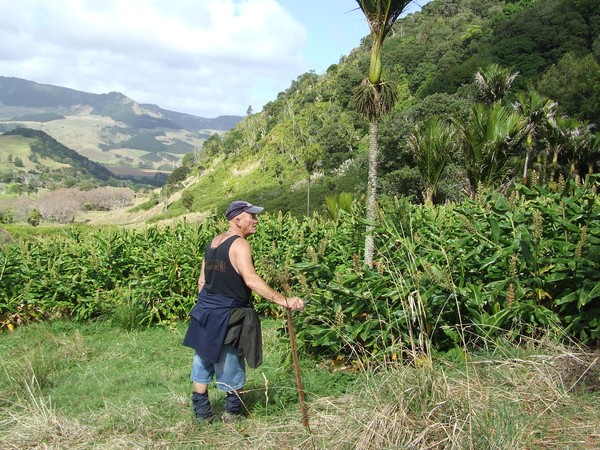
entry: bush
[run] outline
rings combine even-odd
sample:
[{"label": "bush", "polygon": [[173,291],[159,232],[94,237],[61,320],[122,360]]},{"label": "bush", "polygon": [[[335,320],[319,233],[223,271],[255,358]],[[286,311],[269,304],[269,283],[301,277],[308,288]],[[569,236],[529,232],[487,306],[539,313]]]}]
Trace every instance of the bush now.
[{"label": "bush", "polygon": [[32,226],[38,226],[42,218],[42,216],[38,208],[33,208],[30,212],[28,218],[28,224]]},{"label": "bush", "polygon": [[0,223],[4,224],[8,224],[12,223],[13,219],[13,212],[11,208],[2,208],[4,209],[0,209]]},{"label": "bush", "polygon": [[[550,329],[591,344],[600,337],[600,201],[595,192],[598,177],[591,177],[584,186],[571,181],[559,192],[520,186],[508,197],[495,192],[481,193],[476,200],[466,200],[463,204],[429,207],[414,205],[404,199],[382,203],[375,236],[377,251],[373,270],[362,266],[365,226],[363,209],[355,203],[350,212],[340,208],[335,221],[318,215],[307,218],[263,213],[257,233],[250,239],[258,273],[277,290],[306,298],[308,306],[297,322],[297,333],[307,351],[345,358],[400,360],[405,357],[467,345],[478,346],[502,337],[517,340],[523,335],[535,337],[539,329]],[[210,216],[201,225],[182,223],[169,227],[151,227],[145,230],[109,229],[83,233],[70,228],[46,238],[24,236],[20,242],[0,248],[0,323],[4,325],[61,316],[82,320],[117,311],[122,322],[139,319],[140,325],[167,324],[187,318],[196,298],[196,284],[205,247],[213,236],[226,228],[225,219]],[[256,307],[262,314],[280,316],[282,309],[265,300],[256,299]],[[117,291],[119,300],[115,306],[106,301]]]},{"label": "bush", "polygon": [[181,199],[184,206],[188,211],[192,210],[194,200],[194,196],[192,192],[188,190],[184,190],[186,191],[183,191]]}]

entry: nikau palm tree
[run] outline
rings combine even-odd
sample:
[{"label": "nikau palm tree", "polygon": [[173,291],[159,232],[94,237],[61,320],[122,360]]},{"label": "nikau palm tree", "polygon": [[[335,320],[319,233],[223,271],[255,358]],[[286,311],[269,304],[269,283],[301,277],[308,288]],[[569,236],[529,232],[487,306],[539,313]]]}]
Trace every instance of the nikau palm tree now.
[{"label": "nikau palm tree", "polygon": [[[586,135],[591,132],[591,125],[586,121],[580,121],[575,118],[566,116],[562,117],[555,117],[551,124],[551,128],[549,136],[549,140],[552,156],[552,169],[555,181],[561,175],[575,174],[575,163],[578,158],[581,151],[586,145]],[[560,161],[565,158],[567,161]]]},{"label": "nikau palm tree", "polygon": [[478,185],[485,187],[493,187],[504,182],[513,170],[513,159],[519,146],[527,134],[527,124],[526,119],[514,110],[496,102],[490,106],[480,103],[472,108],[469,119],[463,122],[457,120],[456,124],[461,138],[459,142],[464,156],[467,179],[471,196],[475,197]]},{"label": "nikau palm tree", "polygon": [[496,64],[491,64],[484,69],[480,69],[475,75],[475,83],[485,104],[492,104],[501,101],[510,90],[515,79],[518,75],[518,72],[511,73],[509,69],[503,67]]},{"label": "nikau palm tree", "polygon": [[[516,98],[517,101],[513,104],[515,110],[525,117],[527,124],[526,157],[524,162],[523,177],[523,183],[528,184],[528,172],[529,164],[535,144],[541,140],[547,134],[551,123],[555,120],[558,104],[532,90],[529,91],[517,93]],[[545,154],[542,158],[546,159]]]},{"label": "nikau palm tree", "polygon": [[587,174],[592,175],[594,172],[594,166],[597,162],[599,158],[600,154],[600,131],[595,133],[588,133],[586,136],[587,145],[584,147],[584,151],[583,158],[585,163],[587,167]]},{"label": "nikau palm tree", "polygon": [[455,153],[455,129],[449,125],[444,123],[439,117],[433,117],[425,122],[422,127],[417,126],[414,132],[409,134],[409,143],[415,155],[417,166],[425,192],[424,196],[425,204],[432,205],[435,192],[443,171]]},{"label": "nikau palm tree", "polygon": [[[379,118],[393,109],[397,99],[397,94],[393,85],[386,83],[382,80],[382,52],[384,40],[392,28],[392,26],[411,0],[356,0],[368,23],[372,40],[369,75],[357,88],[353,98],[356,109],[367,117],[370,123],[369,137],[370,141],[369,150],[369,161],[367,195],[367,219],[372,222],[376,221],[377,170],[378,151],[377,140],[377,123]],[[368,267],[372,267],[374,251],[373,226],[368,226],[366,235],[364,261]]]}]

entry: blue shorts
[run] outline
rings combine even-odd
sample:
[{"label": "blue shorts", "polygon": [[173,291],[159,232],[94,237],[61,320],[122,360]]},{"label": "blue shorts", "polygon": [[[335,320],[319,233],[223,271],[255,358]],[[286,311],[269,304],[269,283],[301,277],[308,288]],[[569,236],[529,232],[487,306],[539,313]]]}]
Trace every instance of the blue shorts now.
[{"label": "blue shorts", "polygon": [[216,378],[216,384],[218,389],[225,392],[241,389],[245,384],[246,379],[244,358],[237,355],[237,349],[229,345],[223,345],[218,361],[214,364],[210,363],[205,363],[195,351],[194,355],[191,375],[190,377],[192,381],[201,384],[210,384],[215,376]]}]

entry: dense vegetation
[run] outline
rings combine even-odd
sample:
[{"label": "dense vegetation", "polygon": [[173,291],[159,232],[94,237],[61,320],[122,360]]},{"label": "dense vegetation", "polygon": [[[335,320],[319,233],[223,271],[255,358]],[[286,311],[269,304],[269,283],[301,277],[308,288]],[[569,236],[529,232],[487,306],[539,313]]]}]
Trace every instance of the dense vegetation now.
[{"label": "dense vegetation", "polygon": [[[584,186],[570,181],[557,192],[520,186],[509,197],[491,191],[481,192],[477,199],[435,208],[398,201],[382,207],[375,234],[377,252],[373,271],[363,268],[360,261],[363,244],[364,211],[356,205],[350,212],[333,208],[336,219],[313,218],[297,219],[290,215],[265,216],[252,243],[259,272],[275,287],[304,296],[310,303],[297,328],[307,348],[326,356],[402,358],[402,351],[446,350],[461,345],[476,345],[507,333],[515,339],[549,328],[592,345],[600,336],[600,201],[596,194],[598,177],[590,177]],[[197,278],[204,247],[225,224],[222,218],[210,217],[198,226],[181,222],[172,227],[154,227],[139,231],[122,229],[90,230],[73,228],[55,231],[51,239],[25,235],[0,250],[0,318],[3,328],[54,317],[67,317],[78,320],[100,317],[142,325],[167,324],[186,319],[195,299]],[[260,311],[274,313],[270,303],[259,302]]]},{"label": "dense vegetation", "polygon": [[[304,73],[259,114],[250,114],[232,131],[206,140],[200,160],[189,153],[163,190],[166,198],[195,173],[200,181],[185,189],[179,202],[170,206],[169,215],[196,210],[221,211],[234,195],[292,214],[265,220],[255,241],[258,264],[269,281],[282,288],[291,285],[312,301],[300,331],[308,347],[328,353],[395,355],[417,331],[440,350],[509,331],[530,334],[540,327],[564,327],[567,334],[592,344],[598,337],[598,214],[597,185],[598,135],[591,132],[597,105],[576,109],[570,92],[554,90],[561,104],[532,89],[566,84],[558,81],[585,61],[592,69],[571,82],[589,90],[596,86],[599,6],[596,2],[555,0],[508,2],[475,0],[468,2],[431,2],[422,12],[398,21],[384,47],[384,68],[399,88],[403,99],[381,124],[378,139],[383,150],[380,210],[376,226],[377,254],[372,271],[359,265],[365,223],[360,198],[365,186],[365,122],[352,110],[352,92],[368,65],[368,41],[322,75]],[[26,239],[2,249],[2,320],[5,326],[58,316],[86,319],[126,311],[148,324],[184,319],[192,303],[202,247],[223,226],[211,215],[199,228],[181,223],[173,229],[69,231],[51,241]],[[512,45],[540,56],[537,66],[515,72],[508,48]],[[309,189],[324,214],[326,196],[333,221],[311,213],[311,205],[297,193]],[[519,84],[529,90],[509,94]],[[486,61],[494,64],[472,71]]]},{"label": "dense vegetation", "polygon": [[[600,24],[600,4],[595,1],[536,0],[502,1],[431,1],[421,11],[397,21],[384,44],[382,60],[385,81],[396,86],[399,99],[395,107],[378,125],[380,183],[378,187],[380,196],[405,196],[416,202],[461,201],[466,194],[473,196],[479,182],[508,193],[515,182],[531,183],[534,178],[553,184],[561,177],[597,172],[599,153],[598,123]],[[310,72],[301,75],[259,113],[250,114],[231,131],[208,139],[192,168],[201,178],[185,188],[194,196],[193,211],[212,211],[241,193],[250,200],[299,215],[314,210],[323,211],[327,195],[349,192],[359,199],[366,191],[368,122],[354,110],[353,93],[368,73],[370,40],[368,35],[359,46],[321,75]],[[185,210],[176,202],[167,215],[176,216]],[[440,136],[447,136],[443,151],[435,150]]]}]

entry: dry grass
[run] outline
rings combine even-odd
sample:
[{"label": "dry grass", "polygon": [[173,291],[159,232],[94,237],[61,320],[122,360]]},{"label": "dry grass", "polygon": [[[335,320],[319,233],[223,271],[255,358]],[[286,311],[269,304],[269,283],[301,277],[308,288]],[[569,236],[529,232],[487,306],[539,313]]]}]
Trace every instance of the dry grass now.
[{"label": "dry grass", "polygon": [[3,431],[0,435],[0,443],[3,449],[31,449],[38,448],[42,449],[76,448],[84,446],[88,442],[93,442],[94,430],[82,425],[76,420],[63,417],[56,413],[55,409],[50,399],[43,396],[35,375],[29,381],[24,383],[26,395],[3,405],[3,411],[0,417],[0,427]]},{"label": "dry grass", "polygon": [[[202,427],[195,426],[189,412],[189,394],[171,381],[154,396],[141,397],[142,386],[125,399],[103,395],[100,405],[83,414],[70,415],[70,411],[55,406],[44,386],[44,373],[53,371],[57,362],[44,365],[35,361],[39,354],[20,362],[20,371],[5,360],[2,365],[14,388],[0,396],[0,449],[38,448],[43,449],[186,448],[317,449],[581,449],[600,448],[600,354],[587,352],[577,347],[560,347],[546,342],[530,342],[519,348],[499,347],[480,355],[460,353],[458,357],[431,358],[431,364],[398,366],[365,370],[360,383],[347,394],[338,396],[308,395],[310,431],[303,427],[297,403],[273,411],[253,412],[246,421],[234,425],[218,423]],[[75,330],[72,334],[55,337],[42,335],[39,340],[52,343],[58,354],[55,359],[90,365],[89,374],[95,373],[92,356],[101,352]],[[100,359],[131,359],[124,335],[115,341],[124,343],[117,349],[110,345]],[[153,346],[148,335],[131,334],[137,358],[144,345]],[[263,372],[265,397],[271,395],[271,380],[277,367]],[[114,375],[136,377],[135,373]]]},{"label": "dry grass", "polygon": [[[113,225],[117,225],[132,228],[144,228],[148,227],[149,220],[163,213],[165,209],[164,204],[161,202],[147,210],[143,210],[131,211],[137,206],[147,201],[149,196],[140,196],[138,195],[132,204],[122,208],[114,209],[110,211],[81,211],[76,218],[76,222],[85,223],[92,226]],[[157,221],[156,224],[161,225],[171,225],[177,222],[200,223],[206,218],[207,213],[203,212],[189,212],[173,218]],[[171,204],[181,198],[181,193],[177,192],[170,196],[168,203]]]},{"label": "dry grass", "polygon": [[418,368],[394,368],[377,377],[358,394],[340,398],[321,398],[311,405],[312,427],[316,439],[331,449],[359,448],[364,449],[399,448],[440,449],[488,448],[507,449],[540,448],[600,448],[600,396],[599,383],[600,365],[597,355],[567,352],[554,355],[533,355],[524,359],[472,361],[465,364],[464,371],[443,365]]}]

